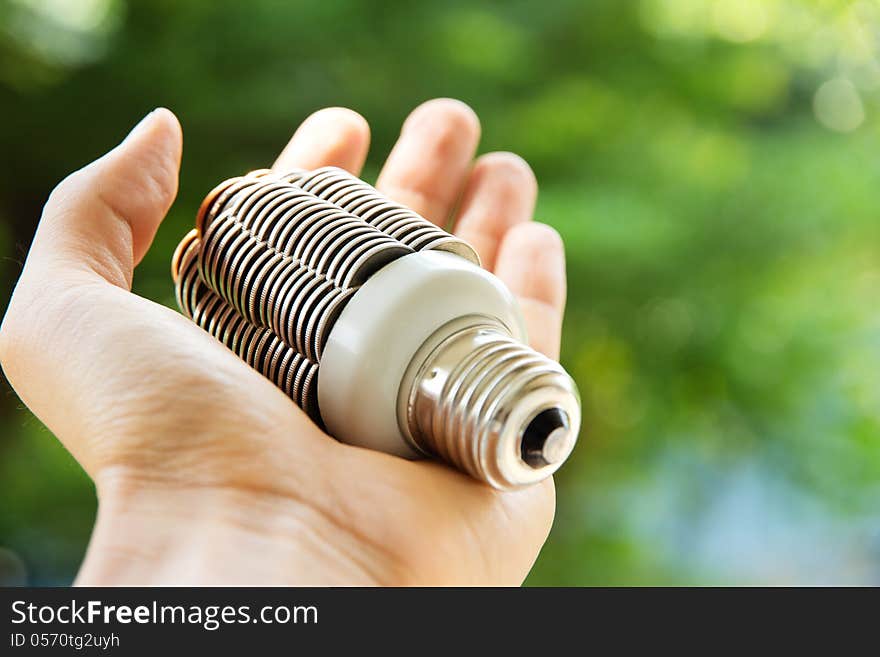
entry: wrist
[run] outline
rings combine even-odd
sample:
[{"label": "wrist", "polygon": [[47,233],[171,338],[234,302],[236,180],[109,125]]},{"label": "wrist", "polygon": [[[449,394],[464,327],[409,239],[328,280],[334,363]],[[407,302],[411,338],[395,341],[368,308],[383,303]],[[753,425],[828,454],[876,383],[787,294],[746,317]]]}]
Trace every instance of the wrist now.
[{"label": "wrist", "polygon": [[393,580],[386,560],[359,542],[358,538],[308,504],[273,493],[224,487],[174,485],[117,475],[102,478],[96,483],[99,501],[97,518],[87,553],[76,581],[77,585],[247,585],[373,585]]}]

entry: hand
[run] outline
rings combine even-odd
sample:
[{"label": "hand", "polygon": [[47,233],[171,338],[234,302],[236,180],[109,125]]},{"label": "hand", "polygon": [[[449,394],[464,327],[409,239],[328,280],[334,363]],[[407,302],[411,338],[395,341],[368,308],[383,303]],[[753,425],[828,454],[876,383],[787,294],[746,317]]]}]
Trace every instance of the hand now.
[{"label": "hand", "polygon": [[[171,112],[160,108],[147,116],[116,149],[62,181],[47,201],[32,247],[0,330],[0,362],[19,396],[73,454],[95,483],[100,509],[78,584],[520,584],[548,535],[554,511],[553,480],[521,491],[500,493],[436,462],[413,462],[336,442],[321,431],[279,390],[182,315],[130,292],[133,268],[142,259],[176,194],[182,139],[180,126]],[[468,107],[453,100],[433,100],[412,112],[377,182],[382,191],[439,224],[447,221],[460,198],[454,230],[477,248],[484,262],[519,296],[535,348],[557,358],[565,285],[562,242],[552,228],[531,221],[537,186],[527,163],[512,154],[492,153],[473,160],[479,136],[478,119]],[[281,170],[337,165],[358,174],[366,156],[370,130],[362,117],[345,109],[324,109],[301,125],[274,165]]]}]

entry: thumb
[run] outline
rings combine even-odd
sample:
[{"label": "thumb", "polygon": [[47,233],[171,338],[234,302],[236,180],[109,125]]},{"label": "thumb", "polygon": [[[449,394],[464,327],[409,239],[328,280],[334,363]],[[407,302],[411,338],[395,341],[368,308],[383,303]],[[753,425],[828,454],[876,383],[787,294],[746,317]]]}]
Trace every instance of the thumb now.
[{"label": "thumb", "polygon": [[[5,375],[23,400],[50,429],[67,441],[75,455],[87,462],[88,453],[77,448],[79,437],[98,435],[101,429],[100,399],[112,399],[112,374],[122,360],[112,346],[136,339],[131,327],[138,328],[136,318],[147,302],[129,293],[133,267],[146,252],[162,219],[176,195],[181,146],[181,130],[176,118],[167,110],[156,110],[143,119],[121,144],[101,158],[67,177],[55,188],[47,202],[29,254],[0,328],[0,357]],[[102,392],[101,386],[111,386],[111,393]]]},{"label": "thumb", "polygon": [[159,108],[148,114],[117,147],[102,157],[69,176],[56,187],[46,204],[29,256],[26,269],[39,270],[37,281],[49,272],[56,275],[78,271],[101,278],[120,287],[130,289],[133,269],[146,253],[163,218],[176,196],[182,146],[181,128],[173,112]]}]

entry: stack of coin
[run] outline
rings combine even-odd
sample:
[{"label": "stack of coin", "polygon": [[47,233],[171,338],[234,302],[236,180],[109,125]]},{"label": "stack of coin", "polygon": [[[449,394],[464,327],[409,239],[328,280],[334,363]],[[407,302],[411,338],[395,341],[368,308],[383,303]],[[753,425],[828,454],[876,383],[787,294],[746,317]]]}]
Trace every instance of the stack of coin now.
[{"label": "stack of coin", "polygon": [[390,200],[373,187],[344,170],[336,167],[325,167],[309,172],[289,175],[290,179],[305,190],[340,207],[365,221],[384,233],[417,251],[426,250],[440,250],[454,253],[469,260],[475,264],[480,265],[479,257],[470,245],[425,219],[411,209]]},{"label": "stack of coin", "polygon": [[210,225],[201,239],[202,247],[198,255],[199,271],[204,282],[247,320],[261,327],[270,328],[290,346],[317,362],[333,322],[354,292],[354,287],[340,287],[325,276],[260,241],[229,214],[225,213]]},{"label": "stack of coin", "polygon": [[369,185],[340,169],[328,167],[312,171],[295,170],[282,173],[264,169],[224,181],[206,196],[196,217],[196,229],[187,235],[178,247],[172,267],[181,311],[279,386],[320,424],[316,393],[321,354],[335,322],[354,293],[372,274],[394,260],[418,250],[435,249],[453,252],[479,264],[473,248],[401,205],[393,203]]},{"label": "stack of coin", "polygon": [[199,274],[198,261],[201,244],[195,229],[185,237],[176,251],[173,266],[178,304],[186,315],[198,325],[223,343],[249,365],[271,380],[317,423],[322,425],[317,399],[318,364],[291,348],[271,330],[259,327],[247,320],[222,298],[208,287]]},{"label": "stack of coin", "polygon": [[197,226],[202,245],[199,258],[199,267],[203,280],[250,322],[271,329],[291,347],[317,362],[333,324],[356,288],[377,270],[396,258],[412,253],[411,249],[335,205],[322,200],[271,172],[257,171],[240,178],[230,179],[213,191],[200,210]]},{"label": "stack of coin", "polygon": [[287,181],[262,171],[241,178],[231,179],[213,191],[200,211],[197,227],[203,240],[207,242],[207,234],[215,223],[235,222],[259,241],[333,281],[335,285],[346,288],[362,284],[370,275],[394,259],[412,252],[411,248],[332,203],[325,201]]}]

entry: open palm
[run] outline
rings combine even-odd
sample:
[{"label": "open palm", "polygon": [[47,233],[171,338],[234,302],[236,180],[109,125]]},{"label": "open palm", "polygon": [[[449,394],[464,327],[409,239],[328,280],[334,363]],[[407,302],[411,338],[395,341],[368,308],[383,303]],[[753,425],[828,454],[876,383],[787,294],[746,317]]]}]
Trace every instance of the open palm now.
[{"label": "open palm", "polygon": [[[424,584],[518,584],[525,577],[549,531],[554,509],[553,480],[519,491],[501,493],[435,462],[414,462],[338,443],[319,430],[282,392],[180,314],[130,292],[132,274],[176,194],[182,137],[178,122],[168,110],[157,110],[144,119],[115,150],[64,180],[51,195],[0,332],[0,358],[6,375],[23,401],[55,433],[95,481],[100,511],[79,583]],[[480,128],[475,113],[458,101],[434,99],[411,113],[376,185],[385,194],[442,226],[454,218],[454,231],[475,246],[483,260],[519,297],[534,348],[557,357],[565,285],[562,243],[554,230],[531,221],[537,189],[530,167],[514,154],[494,153],[474,159]],[[358,174],[368,152],[369,128],[357,113],[338,108],[319,111],[302,124],[274,165],[281,170],[336,165]]]}]

